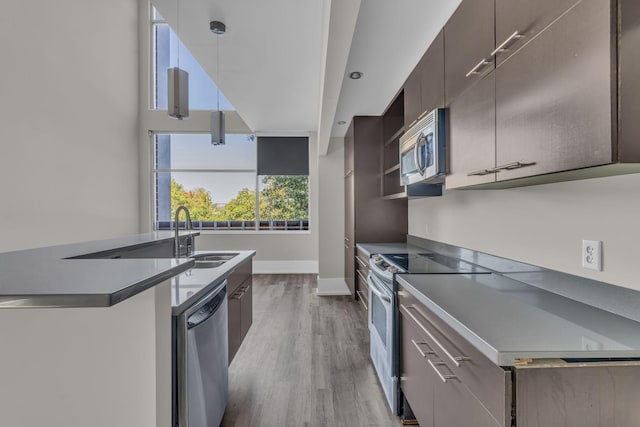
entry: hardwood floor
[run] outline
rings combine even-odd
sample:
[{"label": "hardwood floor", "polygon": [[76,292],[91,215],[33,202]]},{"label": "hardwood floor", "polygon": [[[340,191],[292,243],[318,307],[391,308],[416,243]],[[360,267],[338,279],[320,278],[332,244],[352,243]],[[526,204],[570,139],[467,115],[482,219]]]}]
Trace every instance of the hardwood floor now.
[{"label": "hardwood floor", "polygon": [[320,297],[315,294],[315,275],[253,275],[253,325],[230,367],[229,378],[229,401],[222,426],[278,427],[287,426],[402,426],[401,422],[389,409],[369,357],[369,340],[366,316],[360,305],[349,297]]}]

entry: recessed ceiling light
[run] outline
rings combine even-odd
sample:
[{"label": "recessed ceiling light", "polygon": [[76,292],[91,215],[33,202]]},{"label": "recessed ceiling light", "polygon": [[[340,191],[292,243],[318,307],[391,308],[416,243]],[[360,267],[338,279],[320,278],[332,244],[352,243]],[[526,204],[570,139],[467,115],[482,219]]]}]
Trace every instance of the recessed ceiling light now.
[{"label": "recessed ceiling light", "polygon": [[338,121],[337,124],[340,125],[345,125],[346,123],[346,121]]},{"label": "recessed ceiling light", "polygon": [[350,73],[349,76],[352,79],[360,79],[363,75],[363,73],[358,71],[354,71]]}]

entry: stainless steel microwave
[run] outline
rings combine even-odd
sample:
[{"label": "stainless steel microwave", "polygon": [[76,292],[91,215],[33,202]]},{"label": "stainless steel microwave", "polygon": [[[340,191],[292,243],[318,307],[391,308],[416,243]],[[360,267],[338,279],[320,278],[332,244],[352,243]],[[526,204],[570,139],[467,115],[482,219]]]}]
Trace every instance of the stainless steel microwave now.
[{"label": "stainless steel microwave", "polygon": [[408,185],[420,182],[425,183],[443,183],[446,172],[446,160],[445,149],[446,145],[445,130],[445,109],[435,109],[421,119],[400,137],[400,175],[401,185]]}]

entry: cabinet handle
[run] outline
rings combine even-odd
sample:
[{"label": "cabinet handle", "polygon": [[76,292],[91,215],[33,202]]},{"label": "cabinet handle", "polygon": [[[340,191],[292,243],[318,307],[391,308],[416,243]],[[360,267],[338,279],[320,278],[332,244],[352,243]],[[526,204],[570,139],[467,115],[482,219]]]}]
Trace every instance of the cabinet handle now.
[{"label": "cabinet handle", "polygon": [[436,365],[440,366],[444,365],[445,366],[447,365],[443,362],[438,362],[434,364],[431,360],[427,359],[427,360],[429,364],[436,373],[443,383],[446,383],[448,379],[455,379],[459,378],[455,375],[444,375],[437,369]]},{"label": "cabinet handle", "polygon": [[350,240],[348,237],[344,237],[344,241],[348,243]]},{"label": "cabinet handle", "polygon": [[239,300],[240,299],[246,294],[250,287],[249,286],[238,289],[232,296],[231,299]]},{"label": "cabinet handle", "polygon": [[[365,283],[367,282],[366,278],[364,276],[361,272],[360,270],[356,270],[356,272],[360,279]],[[367,285],[368,287],[368,284]]]},{"label": "cabinet handle", "polygon": [[409,310],[412,309],[418,311],[416,307],[414,306],[407,307],[400,303],[400,307],[405,310],[407,314],[427,335],[443,352],[455,365],[455,366],[460,367],[460,361],[469,361],[470,358],[463,356],[453,356],[431,333]]},{"label": "cabinet handle", "polygon": [[418,119],[417,119],[413,121],[407,126],[407,129],[410,129],[413,125],[417,123]]},{"label": "cabinet handle", "polygon": [[486,65],[488,65],[492,63],[491,61],[487,61],[486,59],[482,59],[479,63],[472,68],[465,76],[465,77],[469,77],[472,75],[480,74],[480,73],[479,69]]},{"label": "cabinet handle", "polygon": [[496,171],[495,167],[494,169],[487,169],[471,172],[466,175],[468,176],[482,176],[490,174],[496,172]]},{"label": "cabinet handle", "polygon": [[350,170],[345,174],[344,178],[347,178],[352,175],[354,171],[353,170],[352,168],[351,170]]},{"label": "cabinet handle", "polygon": [[496,171],[505,170],[511,170],[534,165],[537,163],[535,162],[531,162],[527,163],[521,162],[514,162],[508,164],[502,165],[495,168]]},{"label": "cabinet handle", "polygon": [[367,268],[369,266],[357,256],[356,255],[356,260],[363,268]]},{"label": "cabinet handle", "polygon": [[424,111],[419,115],[417,120],[419,120],[423,118],[423,117],[430,111],[426,110]]},{"label": "cabinet handle", "polygon": [[[427,342],[423,341],[417,342],[415,340],[411,339],[411,341],[418,351],[423,358],[427,358],[427,354],[432,354],[437,356],[437,354],[430,348],[429,347]],[[428,347],[429,349],[425,354],[425,352],[421,349],[420,345],[424,345]]]},{"label": "cabinet handle", "polygon": [[515,40],[517,40],[523,37],[525,37],[518,32],[519,31],[516,31],[512,34],[501,44],[491,53],[491,56],[495,56],[496,54],[501,53],[507,51],[506,46],[510,43]]},{"label": "cabinet handle", "polygon": [[349,249],[350,247],[348,243],[345,243],[344,245],[346,249]]}]

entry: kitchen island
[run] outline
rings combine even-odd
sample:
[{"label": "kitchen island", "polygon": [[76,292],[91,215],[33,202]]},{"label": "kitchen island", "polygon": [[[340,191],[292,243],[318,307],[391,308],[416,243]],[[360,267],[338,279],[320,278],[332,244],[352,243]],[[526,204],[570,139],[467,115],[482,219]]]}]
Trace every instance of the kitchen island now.
[{"label": "kitchen island", "polygon": [[[174,242],[171,232],[159,232],[114,239],[5,253],[0,254],[0,374],[3,380],[0,389],[0,409],[3,425],[24,426],[171,426],[171,316],[189,306],[190,299],[206,293],[254,255],[253,251],[236,251],[237,256],[215,268],[194,269],[195,261],[189,258],[171,258]],[[179,296],[178,289],[187,282],[193,287],[193,294]],[[132,254],[132,259],[122,255],[122,251]]]}]

